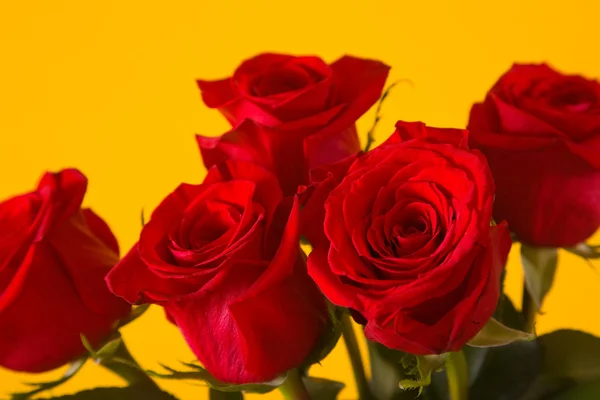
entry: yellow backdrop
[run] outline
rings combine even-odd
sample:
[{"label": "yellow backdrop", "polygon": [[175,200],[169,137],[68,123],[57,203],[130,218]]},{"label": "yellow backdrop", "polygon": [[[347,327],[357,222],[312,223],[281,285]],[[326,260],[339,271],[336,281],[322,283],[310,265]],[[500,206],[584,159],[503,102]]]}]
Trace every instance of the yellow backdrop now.
[{"label": "yellow backdrop", "polygon": [[[52,0],[16,1],[0,0],[0,199],[32,188],[43,171],[78,166],[91,182],[85,202],[109,222],[125,251],[134,243],[140,230],[140,209],[150,210],[180,182],[200,182],[205,173],[194,140],[194,133],[219,134],[228,127],[221,115],[204,107],[193,79],[227,77],[241,60],[263,51],[318,54],[331,62],[345,53],[382,60],[392,66],[391,80],[410,79],[415,86],[398,86],[387,102],[377,138],[381,139],[391,132],[396,119],[421,120],[436,126],[464,127],[470,107],[513,62],[549,62],[561,70],[592,76],[600,76],[600,58],[598,54],[597,17],[600,5],[588,0],[553,1],[542,0],[462,1],[307,0],[295,2],[272,0],[169,1],[75,0]],[[539,320],[539,333],[570,326],[600,335],[600,274],[585,262],[561,252],[557,282],[544,307],[545,314]],[[132,352],[145,367],[157,369],[157,362],[171,364],[194,359],[177,330],[164,319],[160,309],[154,309],[123,331]],[[349,382],[341,398],[350,399],[356,393],[342,344],[321,365],[313,368],[314,374]],[[60,395],[96,385],[122,385],[119,379],[90,363],[74,380],[52,392]],[[58,375],[60,371],[37,376],[13,373],[0,369],[0,395],[22,388],[21,381],[46,380]],[[185,400],[206,398],[204,388],[180,382],[165,382],[163,387]],[[519,301],[521,280],[517,252],[512,251],[507,285],[512,298]],[[363,134],[373,118],[372,111],[358,123]],[[276,391],[269,398],[281,398]]]}]

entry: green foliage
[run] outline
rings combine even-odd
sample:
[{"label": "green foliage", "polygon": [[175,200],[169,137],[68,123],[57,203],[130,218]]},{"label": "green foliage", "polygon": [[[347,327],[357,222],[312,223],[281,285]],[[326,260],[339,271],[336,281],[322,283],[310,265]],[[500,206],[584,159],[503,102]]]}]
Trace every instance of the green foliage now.
[{"label": "green foliage", "polygon": [[211,388],[221,391],[230,392],[241,391],[255,393],[267,393],[273,390],[285,382],[286,376],[282,375],[269,382],[245,384],[229,384],[220,381],[213,376],[205,369],[197,364],[189,363],[182,363],[191,369],[187,371],[179,371],[162,364],[162,367],[168,372],[164,373],[160,373],[153,371],[147,371],[149,376],[163,379],[178,380],[193,380],[205,382]]},{"label": "green foliage", "polygon": [[522,244],[521,249],[521,259],[524,271],[526,287],[531,297],[535,303],[538,311],[540,310],[545,297],[552,287],[557,266],[558,252],[557,248],[550,248],[532,247]]},{"label": "green foliage", "polygon": [[163,391],[151,386],[140,384],[122,388],[115,387],[107,388],[99,388],[83,391],[75,394],[49,398],[42,400],[177,400],[177,398]]},{"label": "green foliage", "polygon": [[531,340],[535,337],[533,334],[510,328],[493,318],[491,318],[480,332],[472,339],[467,343],[471,346],[478,347],[496,347],[506,345],[519,340]]},{"label": "green foliage", "polygon": [[341,382],[329,380],[321,378],[311,377],[306,376],[302,378],[305,387],[310,395],[311,400],[336,400],[338,396],[345,386],[345,384]]},{"label": "green foliage", "polygon": [[62,377],[54,381],[42,383],[25,383],[26,385],[35,388],[32,390],[27,392],[17,393],[12,394],[10,400],[24,400],[29,399],[33,396],[44,391],[52,389],[68,381],[78,373],[85,363],[89,357],[85,356],[78,359],[71,363],[69,367],[65,373]]}]

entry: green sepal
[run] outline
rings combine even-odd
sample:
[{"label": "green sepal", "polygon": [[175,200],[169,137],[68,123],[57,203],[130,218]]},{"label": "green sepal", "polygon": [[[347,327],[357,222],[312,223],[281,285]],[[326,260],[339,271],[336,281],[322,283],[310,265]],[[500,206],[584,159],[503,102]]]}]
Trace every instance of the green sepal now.
[{"label": "green sepal", "polygon": [[521,259],[524,271],[526,288],[535,303],[538,313],[541,308],[544,299],[552,287],[556,271],[558,258],[558,249],[545,247],[532,247],[522,244],[521,247]]},{"label": "green sepal", "polygon": [[88,352],[90,357],[97,363],[100,364],[104,363],[108,361],[114,361],[116,352],[123,343],[122,337],[118,331],[113,334],[113,336],[103,343],[99,349],[95,350],[86,337],[82,334],[80,335],[82,343]]},{"label": "green sepal", "polygon": [[403,368],[406,378],[399,382],[399,387],[404,390],[419,389],[419,396],[423,392],[423,387],[428,386],[431,382],[431,377],[432,373],[442,371],[446,361],[447,354],[435,355],[416,355],[406,354],[401,360],[401,364]]},{"label": "green sepal", "polygon": [[479,347],[496,347],[506,345],[513,342],[521,340],[531,340],[535,339],[535,335],[533,334],[510,328],[499,322],[499,321],[491,317],[480,332],[468,342],[468,346]]},{"label": "green sepal", "polygon": [[329,325],[326,332],[321,335],[311,354],[307,358],[300,367],[301,370],[308,369],[311,365],[320,363],[323,359],[327,357],[337,344],[342,334],[342,326],[340,320],[340,314],[347,311],[340,308],[327,301],[329,320]]},{"label": "green sepal", "polygon": [[32,390],[27,392],[17,393],[12,393],[10,399],[13,400],[25,400],[30,398],[35,395],[44,391],[52,389],[68,381],[78,373],[89,357],[85,356],[72,362],[61,378],[53,381],[41,383],[31,382],[26,382],[23,384],[35,388]]},{"label": "green sepal", "polygon": [[585,259],[600,259],[600,245],[592,246],[594,245],[589,245],[585,243],[581,243],[574,246],[565,248],[568,251],[581,257]]},{"label": "green sepal", "polygon": [[302,380],[312,400],[336,400],[340,393],[345,387],[344,383],[321,378],[307,376],[303,376]]},{"label": "green sepal", "polygon": [[258,393],[262,394],[267,393],[275,389],[285,382],[286,375],[282,375],[268,382],[253,383],[245,384],[229,384],[218,380],[204,368],[196,364],[190,363],[181,363],[191,369],[187,371],[179,371],[162,364],[161,365],[168,373],[160,373],[150,370],[145,371],[149,376],[163,379],[178,380],[193,380],[202,381],[212,388],[221,391],[230,392],[241,391],[253,393]]}]

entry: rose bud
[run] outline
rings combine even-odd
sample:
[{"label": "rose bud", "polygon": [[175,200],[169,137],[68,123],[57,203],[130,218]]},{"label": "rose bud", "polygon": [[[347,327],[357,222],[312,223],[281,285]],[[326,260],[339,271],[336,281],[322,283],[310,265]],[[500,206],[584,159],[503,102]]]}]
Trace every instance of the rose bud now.
[{"label": "rose bud", "polygon": [[306,225],[306,235],[315,247],[308,259],[308,272],[331,302],[350,309],[357,322],[364,324],[367,338],[391,348],[418,355],[437,354],[458,350],[481,330],[494,313],[500,294],[500,277],[512,242],[505,223],[490,227],[494,189],[494,184],[484,156],[468,148],[466,131],[430,128],[421,123],[398,122],[396,132],[387,142],[369,152],[317,170],[312,175],[315,184],[302,219],[314,222]]},{"label": "rose bud", "polygon": [[8,199],[0,204],[0,365],[16,371],[41,372],[57,368],[86,354],[79,334],[84,334],[91,344],[98,345],[112,333],[115,323],[128,315],[131,306],[109,292],[104,279],[106,274],[119,258],[119,245],[106,223],[89,209],[80,209],[87,186],[87,178],[77,170],[68,169],[57,173],[46,173],[35,191]]},{"label": "rose bud", "polygon": [[291,207],[284,202],[276,177],[262,167],[247,163],[230,161],[210,169],[203,185],[182,184],[158,206],[143,229],[138,243],[107,277],[110,290],[132,303],[151,303],[163,306],[170,320],[178,326],[189,345],[205,368],[220,381],[233,384],[266,382],[303,363],[313,351],[320,337],[330,325],[326,300],[307,274],[304,255],[299,246],[299,211],[296,200]]},{"label": "rose bud", "polygon": [[[217,139],[198,135],[198,141],[206,167],[210,167],[226,158],[250,161],[269,167],[277,176],[285,195],[295,194],[298,186],[307,182],[309,170],[321,164],[333,162],[357,153],[361,148],[354,123],[379,99],[390,67],[378,61],[345,56],[329,65],[317,57],[300,57],[278,54],[261,54],[244,62],[237,68],[232,77],[215,81],[198,81],[204,102],[208,107],[218,109],[228,120],[234,128]],[[239,126],[246,119],[255,123]]]},{"label": "rose bud", "polygon": [[483,151],[488,161],[497,187],[493,218],[506,221],[519,240],[530,246],[557,247],[573,246],[588,239],[600,227],[600,86],[597,82],[578,76],[563,75],[546,65],[515,65],[492,87],[483,103],[475,104],[471,111],[469,124],[471,146]]}]

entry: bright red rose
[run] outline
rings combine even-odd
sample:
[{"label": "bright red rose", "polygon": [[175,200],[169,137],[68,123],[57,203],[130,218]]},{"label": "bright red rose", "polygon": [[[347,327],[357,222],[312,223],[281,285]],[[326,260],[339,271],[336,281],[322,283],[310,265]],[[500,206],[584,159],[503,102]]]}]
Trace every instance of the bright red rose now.
[{"label": "bright red rose", "polygon": [[253,164],[231,161],[212,168],[202,185],[181,185],[159,205],[142,231],[139,242],[111,272],[107,278],[111,290],[132,303],[155,303],[164,307],[170,320],[177,325],[201,363],[219,380],[229,383],[243,383],[268,381],[302,363],[311,353],[329,322],[325,299],[307,273],[304,254],[299,247],[299,209],[296,200],[292,207],[286,206],[276,179],[270,172]]},{"label": "bright red rose", "polygon": [[119,259],[118,243],[107,225],[89,209],[80,208],[87,186],[87,179],[77,170],[68,169],[58,173],[44,175],[36,191],[15,197],[0,203],[0,365],[17,371],[40,372],[53,369],[72,361],[86,352],[79,336],[84,333],[93,345],[97,345],[111,334],[115,323],[128,315],[131,306],[109,292],[104,279],[108,271]]},{"label": "bright red rose", "polygon": [[497,188],[494,210],[495,220],[506,220],[520,241],[530,245],[556,247],[571,246],[587,240],[600,227],[600,84],[577,76],[562,75],[546,65],[515,65],[490,90],[484,102],[473,106],[469,123],[471,146],[480,149],[487,157]]},{"label": "bright red rose", "polygon": [[[381,62],[346,56],[329,65],[318,57],[298,57],[276,54],[261,54],[242,63],[231,78],[215,81],[198,81],[204,102],[208,107],[218,109],[228,120],[234,128],[219,138],[197,136],[206,167],[210,167],[225,158],[232,159],[251,160],[265,166],[262,159],[256,157],[257,153],[269,152],[270,168],[275,172],[286,195],[295,193],[298,185],[307,182],[309,170],[319,165],[334,162],[357,152],[361,149],[354,122],[379,99],[390,68]],[[255,123],[239,126],[246,119]]]},{"label": "bright red rose", "polygon": [[313,222],[307,226],[306,234],[315,247],[308,259],[309,273],[332,303],[351,309],[357,322],[365,324],[366,337],[391,348],[414,354],[435,354],[458,350],[482,328],[494,312],[499,296],[501,274],[512,242],[506,225],[490,226],[494,191],[494,184],[484,157],[478,152],[468,150],[466,131],[430,128],[421,123],[398,122],[396,133],[384,144],[369,152],[317,170],[311,175],[316,181],[302,217]]}]

